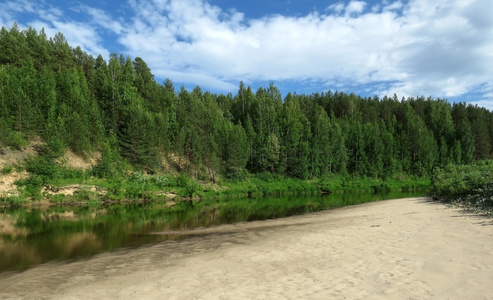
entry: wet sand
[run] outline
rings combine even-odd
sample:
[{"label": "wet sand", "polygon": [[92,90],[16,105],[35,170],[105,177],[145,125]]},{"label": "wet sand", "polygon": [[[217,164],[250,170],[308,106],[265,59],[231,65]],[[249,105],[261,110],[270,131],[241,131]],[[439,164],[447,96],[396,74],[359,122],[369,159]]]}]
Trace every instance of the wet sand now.
[{"label": "wet sand", "polygon": [[[190,238],[179,241],[169,241],[136,249],[126,249],[98,255],[89,259],[68,263],[49,263],[18,273],[0,273],[0,299],[280,299],[493,299],[493,220],[435,203],[425,198],[403,199],[382,201],[289,218],[221,226],[187,232]],[[180,231],[155,234],[181,235]]]}]

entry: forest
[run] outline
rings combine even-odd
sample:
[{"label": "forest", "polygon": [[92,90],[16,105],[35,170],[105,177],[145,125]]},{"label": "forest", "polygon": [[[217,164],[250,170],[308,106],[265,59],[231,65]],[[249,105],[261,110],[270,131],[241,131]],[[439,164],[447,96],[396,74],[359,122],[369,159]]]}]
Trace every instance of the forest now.
[{"label": "forest", "polygon": [[450,103],[446,100],[422,96],[399,99],[396,95],[389,97],[364,97],[340,91],[327,91],[305,95],[288,92],[284,97],[274,84],[255,90],[241,82],[237,94],[214,94],[197,87],[190,91],[175,87],[170,78],[159,84],[144,60],[139,57],[132,58],[114,53],[106,60],[100,55],[95,58],[78,47],[70,46],[61,32],[50,38],[32,28],[21,31],[15,23],[10,29],[2,28],[0,34],[0,145],[20,150],[36,137],[45,142],[39,154],[51,163],[69,149],[82,156],[100,153],[98,163],[92,168],[90,176],[107,179],[137,170],[147,174],[179,174],[203,182],[217,182],[223,180],[243,180],[246,176],[270,174],[284,178],[312,179],[329,178],[334,175],[381,179],[405,175],[418,178],[429,177],[435,168],[444,168],[449,165],[464,165],[493,157],[493,111],[466,103]]}]

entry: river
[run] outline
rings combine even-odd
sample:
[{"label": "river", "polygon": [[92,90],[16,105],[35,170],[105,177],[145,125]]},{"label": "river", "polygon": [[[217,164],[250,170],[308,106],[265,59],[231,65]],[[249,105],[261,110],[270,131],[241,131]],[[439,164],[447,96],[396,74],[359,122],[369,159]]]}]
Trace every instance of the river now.
[{"label": "river", "polygon": [[[43,209],[37,208],[0,209],[0,272],[23,270],[43,263],[56,261],[60,262],[77,260],[115,249],[136,247],[168,240],[188,238],[195,235],[186,234],[190,230],[227,224],[284,217],[380,200],[421,196],[423,192],[392,192],[388,193],[347,193],[323,195],[300,195],[247,198],[210,199],[199,202],[181,202],[172,207],[159,202],[104,206],[57,206]],[[153,234],[161,232],[181,232],[185,234]]]}]

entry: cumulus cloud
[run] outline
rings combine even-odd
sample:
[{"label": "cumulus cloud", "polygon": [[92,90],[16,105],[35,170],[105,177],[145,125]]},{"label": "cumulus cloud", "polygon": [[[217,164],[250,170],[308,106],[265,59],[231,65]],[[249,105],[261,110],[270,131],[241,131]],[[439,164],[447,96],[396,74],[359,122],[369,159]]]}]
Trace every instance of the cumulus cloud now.
[{"label": "cumulus cloud", "polygon": [[366,5],[366,2],[362,1],[356,1],[352,0],[354,1],[350,1],[348,5],[346,6],[345,11],[346,16],[350,16],[354,14],[359,14],[363,12]]},{"label": "cumulus cloud", "polygon": [[[72,44],[83,46],[91,52],[109,53],[102,46],[101,29],[111,32],[132,57],[143,57],[158,78],[170,78],[174,81],[190,85],[197,84],[205,88],[223,92],[234,92],[240,79],[249,83],[260,82],[299,82],[314,92],[329,89],[349,89],[369,94],[409,96],[458,97],[474,92],[480,94],[478,101],[493,101],[493,93],[485,88],[490,81],[493,64],[493,0],[441,0],[433,1],[421,0],[397,1],[385,0],[368,6],[366,1],[342,1],[328,7],[324,13],[315,12],[302,16],[267,15],[256,19],[246,19],[242,12],[221,9],[204,0],[128,0],[126,16],[116,17],[100,9],[83,6],[79,7],[79,13],[88,15],[89,22],[65,20],[53,12],[50,19],[41,21],[51,29],[63,31]],[[5,12],[0,14],[0,20],[9,19]]]},{"label": "cumulus cloud", "polygon": [[[139,4],[140,10],[131,30],[120,38],[121,43],[127,46],[130,53],[140,55],[147,52],[146,59],[163,66],[162,70],[173,67],[180,70],[188,70],[192,73],[200,72],[233,81],[278,80],[298,79],[303,80],[312,78],[323,81],[343,80],[365,83],[373,80],[402,79],[404,74],[393,69],[394,56],[387,49],[394,47],[390,43],[389,36],[396,30],[392,24],[395,17],[393,13],[368,14],[361,17],[348,19],[344,16],[320,15],[315,13],[302,17],[287,17],[280,15],[270,16],[245,22],[241,15],[227,13],[202,1],[171,1],[158,7],[147,2],[143,7]],[[354,1],[349,3],[345,9],[345,15],[362,12],[365,3]],[[150,45],[144,41],[160,41]],[[382,35],[381,29],[387,30],[386,35]],[[367,23],[377,23],[370,27]]]},{"label": "cumulus cloud", "polygon": [[[365,12],[367,4],[362,1],[341,2],[330,6],[327,14],[312,13],[301,17],[290,17],[277,15],[245,21],[242,15],[225,11],[199,0],[181,1],[169,1],[136,3],[140,8],[132,31],[122,35],[121,41],[133,55],[148,53],[153,65],[160,65],[163,72],[167,70],[193,74],[200,73],[215,77],[217,82],[232,83],[240,80],[251,81],[313,80],[330,83],[336,86],[350,86],[386,82],[370,92],[381,95],[397,93],[404,96],[431,95],[438,97],[454,97],[469,92],[479,84],[487,82],[492,65],[491,48],[493,44],[491,19],[486,16],[490,11],[491,1],[484,0],[468,1],[435,1],[415,0],[405,4],[401,1],[383,2],[380,8]],[[142,42],[145,40],[159,41],[158,45],[149,46]]]}]

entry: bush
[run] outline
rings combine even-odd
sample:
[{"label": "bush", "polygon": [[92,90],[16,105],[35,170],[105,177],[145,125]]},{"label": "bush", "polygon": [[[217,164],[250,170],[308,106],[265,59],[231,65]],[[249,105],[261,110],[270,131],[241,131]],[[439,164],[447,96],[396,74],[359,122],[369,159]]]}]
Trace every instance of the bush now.
[{"label": "bush", "polygon": [[4,168],[3,166],[2,173],[2,174],[7,175],[12,173],[13,171],[13,167],[11,166],[5,166]]},{"label": "bush", "polygon": [[474,163],[470,165],[464,165],[458,166],[452,165],[448,166],[443,169],[437,168],[434,170],[430,189],[430,195],[446,202],[457,201],[467,205],[480,209],[487,209],[493,207],[493,161],[486,160]]},{"label": "bush", "polygon": [[164,188],[166,187],[173,186],[174,182],[173,179],[167,176],[163,175],[156,175],[152,177],[152,182],[157,186],[160,188]]},{"label": "bush", "polygon": [[184,188],[180,194],[181,196],[185,197],[189,197],[191,198],[195,196],[201,196],[203,191],[199,183],[192,179],[187,181]]},{"label": "bush", "polygon": [[256,175],[257,178],[266,182],[271,182],[275,180],[274,175],[270,172],[263,172]]},{"label": "bush", "polygon": [[27,200],[25,197],[17,195],[14,195],[10,196],[0,196],[0,203],[11,206],[20,206],[28,201]]},{"label": "bush", "polygon": [[180,173],[175,180],[175,183],[177,187],[186,187],[190,180],[188,177],[181,173]]},{"label": "bush", "polygon": [[139,171],[134,171],[131,176],[129,180],[132,182],[137,183],[141,185],[146,185],[149,180],[149,178],[145,176],[145,175],[143,172]]},{"label": "bush", "polygon": [[19,150],[23,149],[25,147],[29,144],[27,140],[21,132],[15,131],[13,131],[9,133],[6,140],[6,144],[14,149]]},{"label": "bush", "polygon": [[93,193],[90,191],[85,189],[82,189],[75,191],[73,195],[72,200],[80,202],[86,202],[92,199]]},{"label": "bush", "polygon": [[109,184],[111,185],[107,188],[107,192],[103,198],[106,200],[112,200],[121,198],[124,195],[122,186],[121,182],[117,181],[118,182],[113,182]]},{"label": "bush", "polygon": [[41,188],[43,185],[43,180],[41,176],[33,174],[31,174],[28,178],[19,180],[15,182],[16,185],[20,187],[24,187],[26,196],[31,197],[35,199],[41,199]]},{"label": "bush", "polygon": [[59,168],[57,172],[58,172],[58,176],[59,178],[68,179],[80,179],[80,180],[84,179],[85,175],[84,171],[80,169],[72,168]]},{"label": "bush", "polygon": [[59,168],[53,160],[45,156],[37,156],[39,157],[32,156],[27,159],[25,163],[26,170],[29,172],[52,180],[58,178],[59,174]]},{"label": "bush", "polygon": [[141,198],[143,193],[141,188],[135,185],[131,185],[126,188],[124,193],[124,197],[130,199],[137,199]]},{"label": "bush", "polygon": [[65,202],[66,200],[66,195],[62,193],[63,194],[58,194],[54,195],[50,198],[49,202],[54,203],[60,204]]}]

